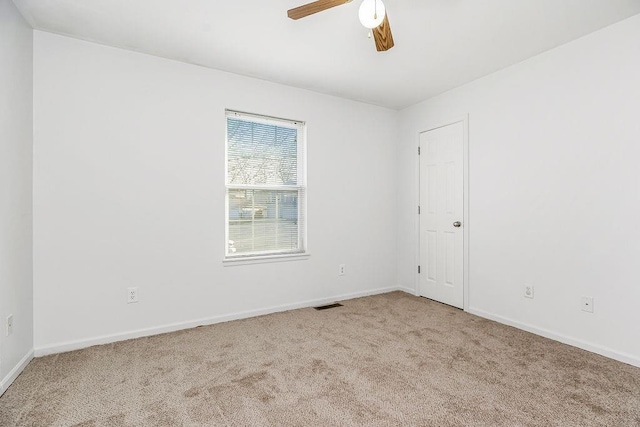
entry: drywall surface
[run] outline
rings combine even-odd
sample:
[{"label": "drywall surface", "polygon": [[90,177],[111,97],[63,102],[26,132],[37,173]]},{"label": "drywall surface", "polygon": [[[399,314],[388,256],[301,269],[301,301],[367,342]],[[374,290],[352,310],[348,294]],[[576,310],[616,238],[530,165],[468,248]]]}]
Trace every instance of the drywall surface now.
[{"label": "drywall surface", "polygon": [[[0,0],[0,218],[0,394],[13,380],[32,353],[33,346],[32,261],[32,138],[33,32],[10,0]],[[8,315],[13,315],[13,333],[7,337],[6,324]]]},{"label": "drywall surface", "polygon": [[[173,61],[35,31],[34,160],[34,260],[35,346],[38,354],[211,321],[235,318],[345,295],[366,294],[395,286],[396,222],[396,111],[385,109]],[[308,237],[310,258],[306,260],[224,267],[225,175],[225,108],[306,121],[308,140]],[[140,303],[126,305],[126,288],[138,286]],[[346,263],[347,275],[338,277],[338,265]]]},{"label": "drywall surface", "polygon": [[[640,255],[640,170],[638,163],[640,152],[640,16],[636,16],[400,112],[401,145],[398,154],[398,285],[415,290],[418,258],[418,223],[414,208],[418,202],[418,163],[416,150],[419,132],[468,114],[470,162],[469,245],[469,311],[483,315],[640,365],[640,275],[637,268]],[[594,314],[581,311],[581,296],[594,297]],[[525,284],[535,285],[534,299],[523,298]]]}]

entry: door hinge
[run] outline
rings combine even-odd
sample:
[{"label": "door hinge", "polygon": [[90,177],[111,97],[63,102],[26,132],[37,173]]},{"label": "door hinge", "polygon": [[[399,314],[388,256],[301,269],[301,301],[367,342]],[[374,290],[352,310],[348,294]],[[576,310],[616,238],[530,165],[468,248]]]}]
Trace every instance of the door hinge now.
[{"label": "door hinge", "polygon": [[421,268],[422,267],[418,266],[418,274],[422,273],[421,272]]},{"label": "door hinge", "polygon": [[421,214],[421,209],[419,205],[418,208],[418,214]]},{"label": "door hinge", "polygon": [[420,145],[418,148],[418,155],[420,155],[421,154]]}]

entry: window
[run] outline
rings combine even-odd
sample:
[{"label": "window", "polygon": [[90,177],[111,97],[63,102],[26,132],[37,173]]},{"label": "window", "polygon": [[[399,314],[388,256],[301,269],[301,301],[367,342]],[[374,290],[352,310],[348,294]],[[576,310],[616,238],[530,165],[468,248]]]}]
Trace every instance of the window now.
[{"label": "window", "polygon": [[305,204],[306,183],[304,149],[305,123],[230,111],[226,111],[226,163],[226,259],[240,259],[249,257],[302,254],[306,252]]}]

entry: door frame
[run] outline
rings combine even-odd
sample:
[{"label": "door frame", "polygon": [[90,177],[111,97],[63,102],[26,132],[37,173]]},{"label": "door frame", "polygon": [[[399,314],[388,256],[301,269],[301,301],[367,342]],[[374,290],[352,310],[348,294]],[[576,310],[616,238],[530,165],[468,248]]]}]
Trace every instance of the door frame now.
[{"label": "door frame", "polygon": [[[467,113],[465,115],[452,118],[447,120],[427,121],[425,125],[421,126],[416,135],[417,145],[420,148],[420,134],[457,123],[462,122],[463,126],[463,236],[463,311],[469,311],[469,118]],[[413,235],[417,237],[416,242],[417,265],[421,264],[420,241],[420,218],[416,208],[416,223]],[[420,162],[420,155],[416,155],[416,168],[417,190],[415,196],[416,206],[420,206],[420,189],[421,185]],[[415,271],[415,294],[419,296],[420,290],[420,275],[417,269]]]}]

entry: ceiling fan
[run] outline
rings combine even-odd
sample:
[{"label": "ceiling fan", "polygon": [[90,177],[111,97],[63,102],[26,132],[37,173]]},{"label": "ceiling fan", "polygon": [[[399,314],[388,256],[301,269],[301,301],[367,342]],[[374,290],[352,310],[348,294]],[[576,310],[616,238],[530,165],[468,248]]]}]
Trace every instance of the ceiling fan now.
[{"label": "ceiling fan", "polygon": [[[363,0],[359,10],[359,17],[361,22],[365,27],[370,29],[374,38],[377,51],[386,51],[394,47],[394,42],[389,23],[388,17],[382,0]],[[338,6],[351,2],[353,0],[320,0],[292,9],[288,10],[288,17],[295,20]]]}]

